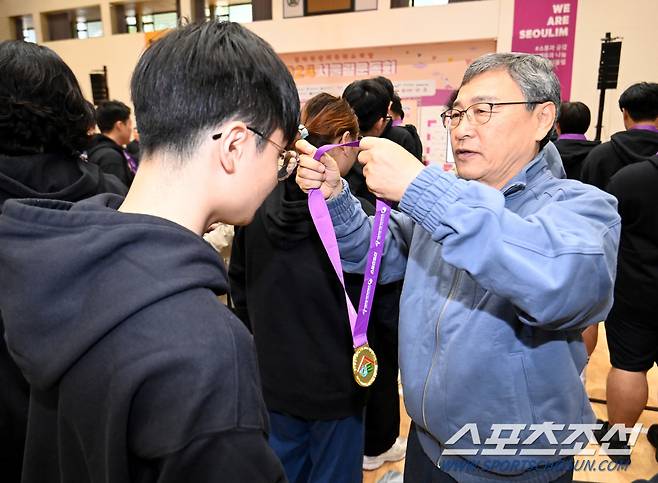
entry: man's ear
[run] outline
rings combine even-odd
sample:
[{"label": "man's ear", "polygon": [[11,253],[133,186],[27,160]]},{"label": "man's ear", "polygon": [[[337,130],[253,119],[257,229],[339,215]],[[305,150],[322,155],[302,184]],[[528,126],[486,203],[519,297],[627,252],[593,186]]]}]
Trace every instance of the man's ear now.
[{"label": "man's ear", "polygon": [[238,121],[232,121],[221,126],[221,136],[216,141],[218,158],[223,170],[228,174],[234,174],[238,164],[241,160],[246,158],[245,153],[249,142],[250,134],[245,123]]},{"label": "man's ear", "polygon": [[551,130],[555,123],[557,110],[555,104],[551,102],[546,102],[538,105],[536,114],[538,121],[538,125],[535,137],[537,141],[541,141]]}]

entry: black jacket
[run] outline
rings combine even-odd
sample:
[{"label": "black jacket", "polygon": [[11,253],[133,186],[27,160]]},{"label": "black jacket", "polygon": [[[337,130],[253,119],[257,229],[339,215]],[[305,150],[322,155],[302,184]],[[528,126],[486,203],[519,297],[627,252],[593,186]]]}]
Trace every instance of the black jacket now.
[{"label": "black jacket", "polygon": [[609,142],[603,143],[593,149],[587,156],[583,164],[581,176],[581,181],[598,187],[605,190],[610,179],[617,171],[625,166],[644,160],[658,152],[658,133],[644,130],[631,129],[614,134]]},{"label": "black jacket", "polygon": [[601,141],[595,141],[568,139],[557,139],[554,143],[560,154],[566,174],[568,179],[573,179],[580,180],[583,162],[589,153],[594,147],[599,145]]},{"label": "black jacket", "polygon": [[28,433],[22,482],[202,482],[283,481],[283,469],[266,442],[267,416],[261,395],[252,340],[247,330],[215,296],[226,291],[226,272],[213,249],[197,236],[181,226],[153,216],[116,212],[123,198],[113,195],[101,195],[78,203],[40,200],[7,201],[0,219],[0,266],[7,267],[0,296],[9,350],[31,385]]},{"label": "black jacket", "polygon": [[391,121],[389,121],[380,137],[388,139],[400,145],[422,162],[422,152],[423,150],[421,141],[416,129],[413,125],[397,126],[393,126]]},{"label": "black jacket", "polygon": [[658,155],[647,160],[635,163],[620,170],[612,177],[607,190],[618,199],[622,225],[615,287],[614,304],[609,319],[620,317],[627,320],[646,321],[655,324],[655,318],[658,310]]},{"label": "black jacket", "polygon": [[[265,398],[268,409],[309,420],[339,419],[359,414],[363,408],[367,392],[353,381],[351,365],[353,351],[352,340],[344,293],[314,226],[307,205],[307,197],[291,178],[278,184],[259,209],[252,223],[236,230],[229,269],[232,297],[236,312],[244,322],[250,326],[255,338]],[[363,276],[347,276],[346,283],[352,302],[358,304]]]},{"label": "black jacket", "polygon": [[98,165],[104,173],[115,175],[125,186],[130,187],[134,178],[133,174],[129,168],[124,153],[124,149],[110,138],[102,134],[97,134],[92,137],[88,146],[87,153],[90,162]]},{"label": "black jacket", "polygon": [[[97,166],[83,161],[77,158],[53,154],[41,154],[37,155],[11,156],[0,155],[0,209],[8,198],[40,198],[76,201],[106,192],[124,195],[126,190],[122,183],[113,176],[103,174]],[[0,342],[0,380],[3,385],[0,398],[0,480],[7,483],[19,482],[21,472],[27,424],[27,417],[29,397],[29,387],[22,374],[9,355],[3,338]],[[0,265],[0,279],[5,282],[5,269]],[[0,315],[0,334],[4,334],[4,324]]]}]

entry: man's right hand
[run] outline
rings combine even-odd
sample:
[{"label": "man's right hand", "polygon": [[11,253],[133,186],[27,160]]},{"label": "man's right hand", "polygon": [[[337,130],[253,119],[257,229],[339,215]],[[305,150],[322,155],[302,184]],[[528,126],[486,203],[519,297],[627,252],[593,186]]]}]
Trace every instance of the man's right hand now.
[{"label": "man's right hand", "polygon": [[339,195],[343,188],[339,168],[335,160],[329,154],[324,153],[320,161],[313,160],[313,156],[317,149],[305,140],[300,140],[294,145],[300,154],[299,166],[297,169],[296,182],[305,193],[313,189],[320,189],[325,199],[333,198]]}]

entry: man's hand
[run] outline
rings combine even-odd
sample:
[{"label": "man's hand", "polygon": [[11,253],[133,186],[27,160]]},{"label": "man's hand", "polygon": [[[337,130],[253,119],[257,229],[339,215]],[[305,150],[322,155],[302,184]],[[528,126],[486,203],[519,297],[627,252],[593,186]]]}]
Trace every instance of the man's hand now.
[{"label": "man's hand", "polygon": [[369,190],[379,198],[397,202],[401,199],[409,185],[418,175],[424,167],[415,157],[399,145],[387,139],[372,137],[364,137],[360,143],[361,151],[358,156],[358,161],[364,165],[363,172]]},{"label": "man's hand", "polygon": [[296,182],[305,193],[312,189],[320,189],[325,199],[333,198],[337,196],[341,193],[343,187],[338,165],[334,159],[327,153],[323,154],[320,161],[313,160],[313,156],[317,149],[305,140],[298,140],[295,146],[300,155],[299,165],[296,176]]}]

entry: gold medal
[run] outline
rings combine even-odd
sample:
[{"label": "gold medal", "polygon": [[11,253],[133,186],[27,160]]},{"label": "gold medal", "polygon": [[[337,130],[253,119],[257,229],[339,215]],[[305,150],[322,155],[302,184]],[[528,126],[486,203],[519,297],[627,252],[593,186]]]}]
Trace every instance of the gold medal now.
[{"label": "gold medal", "polygon": [[358,385],[365,387],[370,386],[374,381],[378,372],[378,367],[377,358],[373,350],[366,344],[355,349],[352,362],[352,367],[354,378]]}]

